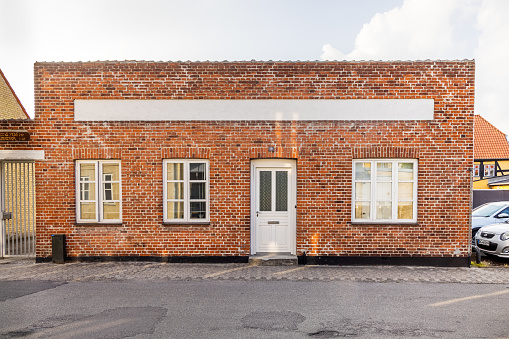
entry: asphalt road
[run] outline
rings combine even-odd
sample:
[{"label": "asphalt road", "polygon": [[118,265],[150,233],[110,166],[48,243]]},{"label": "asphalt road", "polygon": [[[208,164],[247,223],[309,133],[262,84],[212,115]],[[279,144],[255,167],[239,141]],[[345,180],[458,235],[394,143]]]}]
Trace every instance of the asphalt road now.
[{"label": "asphalt road", "polygon": [[509,284],[407,283],[385,282],[301,281],[187,280],[173,281],[151,280],[79,281],[75,282],[39,280],[0,281],[0,338],[204,338],[335,338],[339,337],[372,338],[509,338],[507,307],[509,303]]}]

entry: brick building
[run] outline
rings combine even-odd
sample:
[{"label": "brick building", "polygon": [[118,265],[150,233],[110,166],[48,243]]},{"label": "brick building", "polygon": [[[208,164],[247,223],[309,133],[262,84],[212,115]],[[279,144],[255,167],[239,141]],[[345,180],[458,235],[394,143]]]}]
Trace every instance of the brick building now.
[{"label": "brick building", "polygon": [[36,172],[37,226],[37,261],[51,258],[51,234],[65,234],[69,258],[90,259],[247,262],[249,256],[261,252],[283,252],[298,256],[300,262],[324,264],[371,263],[468,266],[470,246],[471,169],[473,165],[474,61],[372,62],[134,62],[35,63],[35,115],[31,145],[45,150],[45,160],[39,162]]}]

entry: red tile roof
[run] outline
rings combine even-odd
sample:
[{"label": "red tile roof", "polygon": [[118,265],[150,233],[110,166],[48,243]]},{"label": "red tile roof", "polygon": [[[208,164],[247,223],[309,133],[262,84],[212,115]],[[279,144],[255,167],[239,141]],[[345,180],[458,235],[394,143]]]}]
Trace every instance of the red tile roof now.
[{"label": "red tile roof", "polygon": [[474,159],[509,159],[509,143],[506,137],[506,135],[479,115],[475,115],[474,124]]}]

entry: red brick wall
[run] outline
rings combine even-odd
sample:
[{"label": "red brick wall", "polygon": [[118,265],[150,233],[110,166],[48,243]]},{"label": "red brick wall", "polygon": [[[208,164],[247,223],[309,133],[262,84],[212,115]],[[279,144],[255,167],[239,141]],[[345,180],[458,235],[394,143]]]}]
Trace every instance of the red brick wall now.
[{"label": "red brick wall", "polygon": [[[297,191],[297,253],[315,256],[441,257],[469,256],[470,171],[473,161],[474,61],[427,61],[423,62],[226,62],[179,63],[135,62],[35,63],[35,120],[38,144],[46,151],[46,160],[37,165],[37,256],[43,258],[51,256],[51,234],[63,233],[67,234],[67,250],[69,256],[248,256],[250,248],[250,159],[270,157],[296,158],[298,166]],[[362,121],[206,122],[161,121],[155,122],[77,122],[73,120],[74,99],[363,99],[426,98],[435,100],[435,119],[431,121]],[[419,158],[418,199],[418,223],[414,225],[351,225],[352,175],[352,159],[359,157],[406,157]],[[207,157],[210,161],[210,225],[162,225],[162,159],[168,157]],[[75,159],[122,159],[123,225],[77,225],[75,221]],[[275,145],[275,153],[267,152],[268,145]]]}]

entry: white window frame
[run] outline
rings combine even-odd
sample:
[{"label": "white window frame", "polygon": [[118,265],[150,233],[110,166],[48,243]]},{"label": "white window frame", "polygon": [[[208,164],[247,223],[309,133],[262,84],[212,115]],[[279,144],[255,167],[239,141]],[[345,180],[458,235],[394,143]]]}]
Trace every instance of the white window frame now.
[{"label": "white window frame", "polygon": [[[165,159],[163,162],[163,222],[174,223],[184,223],[188,224],[197,223],[208,223],[210,220],[210,171],[209,160],[205,159]],[[206,203],[206,218],[200,219],[191,218],[190,213],[190,189],[191,185],[189,169],[189,165],[195,163],[205,164],[205,180],[193,181],[191,182],[204,182],[206,192],[205,199],[193,200],[193,201]],[[168,218],[168,213],[167,202],[174,199],[168,199],[167,195],[168,185],[169,182],[183,182],[184,186],[184,195],[183,199],[184,205],[184,215],[183,219]],[[167,175],[167,168],[168,164],[173,164],[176,163],[180,163],[184,165],[183,167],[184,175],[183,180],[168,180]],[[175,199],[176,202],[181,199]]]},{"label": "white window frame", "polygon": [[[376,159],[354,159],[352,167],[352,222],[359,223],[378,223],[382,224],[409,223],[417,223],[417,212],[418,198],[417,194],[418,178],[418,159]],[[376,183],[377,163],[392,163],[392,176],[391,180],[392,186],[392,196],[390,201],[392,202],[392,219],[376,219],[376,204],[377,196]],[[413,208],[412,219],[398,219],[398,182],[413,182],[413,195],[412,204]],[[365,201],[370,201],[370,218],[361,219],[357,219],[355,213],[356,191],[356,182],[370,182],[371,184],[370,199]],[[355,175],[355,168],[357,163],[371,163],[371,176],[369,180],[356,180]],[[398,181],[398,163],[412,163],[414,168],[413,175],[413,180],[402,180]]]},{"label": "white window frame", "polygon": [[484,167],[484,177],[494,177],[495,175],[495,165],[493,164],[485,164]]},{"label": "white window frame", "polygon": [[[121,160],[78,160],[75,162],[76,170],[76,219],[77,223],[122,223],[122,205]],[[105,182],[106,176],[103,172],[103,164],[107,163],[111,163],[118,164],[119,168],[119,180],[117,181],[109,180]],[[119,219],[104,219],[103,203],[115,203],[119,202]],[[103,189],[103,183],[118,183],[119,185],[119,200],[105,200],[105,189]],[[80,218],[81,214],[81,202],[84,201],[95,202],[95,214],[96,218],[92,219],[84,219]],[[80,175],[81,167],[80,165],[86,163],[95,164],[95,176],[92,181],[90,177],[85,181],[80,181]],[[88,200],[83,199],[85,196],[81,194],[85,192],[90,196],[90,183],[95,184],[95,200]],[[87,191],[81,191],[81,183],[87,183]]]},{"label": "white window frame", "polygon": [[473,176],[476,177],[480,177],[480,166],[479,164],[475,164],[473,170]]}]

